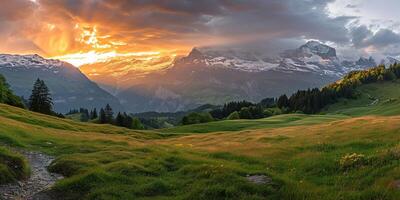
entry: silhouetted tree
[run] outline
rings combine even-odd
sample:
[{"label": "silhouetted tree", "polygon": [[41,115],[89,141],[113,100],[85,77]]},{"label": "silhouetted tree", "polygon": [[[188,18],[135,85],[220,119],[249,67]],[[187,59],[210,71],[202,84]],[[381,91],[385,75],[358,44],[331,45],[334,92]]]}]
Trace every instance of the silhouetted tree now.
[{"label": "silhouetted tree", "polygon": [[95,108],[91,111],[90,115],[90,119],[93,120],[97,118],[98,116],[96,108]]},{"label": "silhouetted tree", "polygon": [[123,116],[119,111],[115,119],[115,125],[118,126],[124,126],[124,122],[125,116]]},{"label": "silhouetted tree", "polygon": [[113,111],[110,105],[108,103],[104,109],[106,119],[106,123],[110,123],[110,125],[113,121]]},{"label": "silhouetted tree", "polygon": [[133,119],[130,115],[129,117],[124,111],[123,115],[124,119],[123,122],[123,126],[127,128],[132,128],[133,126]]},{"label": "silhouetted tree", "polygon": [[103,108],[101,108],[99,114],[99,122],[100,124],[104,124],[107,123],[106,113],[105,112]]},{"label": "silhouetted tree", "polygon": [[289,107],[289,100],[287,96],[286,95],[286,94],[282,95],[278,98],[277,104],[277,107],[283,109],[281,108],[288,107]]},{"label": "silhouetted tree", "polygon": [[52,104],[52,99],[48,88],[44,82],[43,80],[37,79],[33,86],[32,93],[29,99],[29,103],[30,107],[29,108],[31,111],[38,112],[45,114],[49,114],[49,115],[53,114],[52,108],[53,102]]}]

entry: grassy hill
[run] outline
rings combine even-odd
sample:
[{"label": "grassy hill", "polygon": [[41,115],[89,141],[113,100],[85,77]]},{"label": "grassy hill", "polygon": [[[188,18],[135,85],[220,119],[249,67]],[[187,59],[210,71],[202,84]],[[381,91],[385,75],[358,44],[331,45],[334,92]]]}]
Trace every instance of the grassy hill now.
[{"label": "grassy hill", "polygon": [[348,116],[342,115],[315,115],[293,114],[289,114],[285,115],[279,115],[267,118],[251,120],[242,119],[236,120],[225,120],[208,123],[188,125],[184,126],[178,126],[166,129],[159,130],[164,133],[178,134],[187,133],[207,133],[221,131],[236,131],[247,130],[260,129],[275,128],[292,126],[296,126],[309,125],[323,123],[332,121],[342,119],[348,118]]},{"label": "grassy hill", "polygon": [[341,114],[351,116],[379,115],[385,116],[396,115],[400,115],[400,80],[394,81],[388,81],[377,83],[365,84],[357,87],[357,98],[353,99],[340,99],[339,102],[329,106],[324,109],[323,113],[337,114]]},{"label": "grassy hill", "polygon": [[[0,104],[0,142],[5,145],[43,152],[58,157],[50,167],[51,171],[63,174],[66,178],[58,182],[51,191],[60,199],[263,199],[396,199],[400,194],[400,190],[397,184],[400,179],[400,117],[373,116],[350,118],[340,115],[309,116],[305,115],[283,115],[272,118],[253,121],[244,121],[214,122],[203,127],[187,126],[180,129],[167,129],[160,132],[136,131],[105,125],[79,123],[71,120],[55,118]],[[257,184],[247,179],[253,175],[263,175],[271,178],[272,182]],[[198,131],[208,134],[170,134],[173,133],[196,133]]]}]

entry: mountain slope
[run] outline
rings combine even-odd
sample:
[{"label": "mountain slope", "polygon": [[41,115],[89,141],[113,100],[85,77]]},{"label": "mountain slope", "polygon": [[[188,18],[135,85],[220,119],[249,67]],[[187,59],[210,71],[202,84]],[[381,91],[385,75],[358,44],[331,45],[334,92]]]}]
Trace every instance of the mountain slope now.
[{"label": "mountain slope", "polygon": [[341,99],[336,103],[328,106],[321,112],[325,113],[338,114],[342,114],[352,116],[377,115],[383,115],[387,116],[394,115],[400,115],[400,80],[394,81],[388,81],[376,83],[367,84],[363,85],[357,87],[356,94],[356,98],[352,99]]},{"label": "mountain slope", "polygon": [[[137,68],[127,67],[121,70],[125,73],[112,74],[102,68],[112,66],[109,62],[104,66],[100,63],[93,65],[87,65],[80,69],[92,80],[118,97],[126,109],[132,112],[144,112],[148,111],[171,112],[190,109],[205,104],[222,104],[229,101],[246,100],[255,102],[267,97],[277,97],[283,93],[290,94],[299,89],[303,89],[322,86],[337,80],[350,71],[363,69],[374,66],[375,61],[371,58],[367,59],[363,58],[353,61],[343,61],[337,57],[335,49],[315,41],[311,41],[296,49],[285,51],[279,56],[271,57],[258,52],[243,51],[235,49],[228,49],[194,48],[188,56],[177,59],[169,65],[164,65],[156,71],[137,72]],[[396,61],[388,59],[382,62],[387,63]]]},{"label": "mountain slope", "polygon": [[104,90],[97,86],[97,84],[91,81],[75,67],[67,63],[56,60],[48,60],[36,55],[27,55],[23,56],[17,55],[0,54],[0,74],[3,74],[7,80],[15,94],[27,98],[30,96],[34,81],[38,78],[43,79],[49,88],[53,98],[55,111],[60,112],[67,112],[70,108],[88,107],[86,108],[103,107],[109,102],[115,110],[122,110],[122,107],[117,99]]}]

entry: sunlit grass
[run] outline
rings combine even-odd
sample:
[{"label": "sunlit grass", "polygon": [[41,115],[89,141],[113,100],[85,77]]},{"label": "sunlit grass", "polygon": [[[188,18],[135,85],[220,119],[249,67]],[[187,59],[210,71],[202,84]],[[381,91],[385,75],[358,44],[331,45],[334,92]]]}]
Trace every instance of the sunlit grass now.
[{"label": "sunlit grass", "polygon": [[[400,194],[400,190],[393,186],[393,182],[400,179],[399,143],[400,139],[400,117],[371,117],[348,118],[341,115],[319,115],[315,116],[297,115],[284,115],[252,122],[244,120],[203,124],[200,128],[196,126],[186,126],[176,131],[184,134],[176,134],[172,129],[168,129],[169,134],[143,131],[134,131],[106,125],[87,124],[45,116],[6,106],[0,104],[0,142],[12,146],[46,152],[57,157],[49,169],[54,172],[62,173],[67,178],[58,182],[52,190],[61,199],[293,199],[396,199]],[[246,180],[246,175],[261,174],[272,178],[274,184],[258,185]],[[362,161],[346,161],[346,166],[340,161],[353,152],[364,156]],[[225,130],[236,123],[240,124],[230,130]],[[188,134],[198,132],[201,127],[203,134]]]}]

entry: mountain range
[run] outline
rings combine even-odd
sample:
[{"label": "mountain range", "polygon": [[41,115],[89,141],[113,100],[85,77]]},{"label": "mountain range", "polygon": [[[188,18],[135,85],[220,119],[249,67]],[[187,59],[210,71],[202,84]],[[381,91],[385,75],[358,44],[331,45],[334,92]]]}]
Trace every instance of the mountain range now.
[{"label": "mountain range", "polygon": [[179,58],[163,57],[153,60],[156,70],[151,70],[151,66],[144,70],[134,66],[141,65],[145,61],[119,61],[86,65],[80,68],[89,78],[117,97],[125,108],[131,112],[144,112],[149,111],[172,112],[191,109],[203,104],[222,104],[228,101],[246,100],[253,101],[258,101],[266,97],[276,97],[284,93],[289,94],[299,89],[304,89],[312,87],[319,87],[337,80],[350,71],[363,69],[382,64],[390,64],[399,61],[389,57],[377,63],[372,57],[366,58],[362,57],[357,60],[343,60],[339,59],[334,48],[316,41],[310,41],[298,48],[284,51],[277,56],[266,56],[259,52],[254,52],[231,49],[194,48],[187,56]]},{"label": "mountain range", "polygon": [[284,51],[276,56],[265,55],[261,52],[256,52],[232,49],[194,48],[187,56],[181,57],[165,55],[148,59],[127,58],[123,59],[116,59],[87,65],[77,68],[68,63],[57,60],[43,58],[37,55],[18,55],[0,54],[0,74],[4,75],[17,95],[29,98],[34,81],[38,78],[43,79],[49,87],[53,97],[55,110],[59,112],[66,112],[70,109],[82,107],[89,108],[99,108],[108,103],[117,111],[123,110],[129,112],[136,113],[152,111],[163,112],[175,112],[193,109],[201,105],[208,104],[220,105],[229,101],[247,100],[257,102],[266,97],[276,97],[284,93],[290,94],[299,89],[319,87],[339,79],[345,74],[351,71],[364,69],[381,64],[391,64],[400,61],[390,57],[377,62],[372,57],[366,58],[362,57],[356,60],[344,60],[337,57],[336,49],[316,41],[310,41],[298,48]]},{"label": "mountain range", "polygon": [[43,79],[49,88],[53,99],[54,107],[55,111],[64,113],[71,109],[83,107],[88,108],[98,108],[103,107],[108,103],[116,110],[123,110],[118,99],[101,88],[95,83],[90,80],[77,68],[68,63],[57,60],[45,59],[37,55],[18,55],[0,54],[0,74],[3,74],[10,85],[14,93],[25,98],[29,98],[34,83],[37,78]]}]

